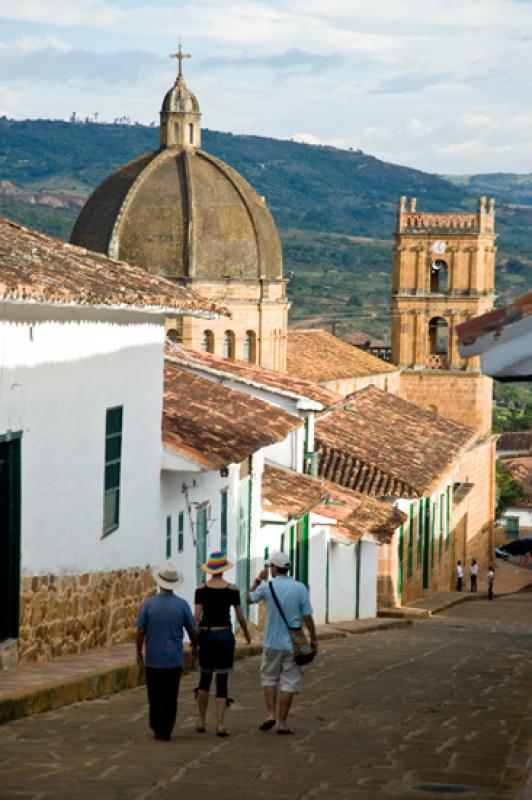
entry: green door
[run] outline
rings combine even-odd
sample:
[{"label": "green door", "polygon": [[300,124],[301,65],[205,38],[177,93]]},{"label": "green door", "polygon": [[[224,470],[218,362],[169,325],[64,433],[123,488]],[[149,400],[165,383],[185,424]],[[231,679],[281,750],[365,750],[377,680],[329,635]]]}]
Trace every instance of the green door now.
[{"label": "green door", "polygon": [[238,492],[238,509],[237,526],[236,549],[236,582],[241,594],[241,600],[244,611],[246,611],[245,596],[250,583],[250,546],[251,524],[251,478],[248,476],[240,480]]},{"label": "green door", "polygon": [[305,515],[297,524],[296,564],[294,573],[296,578],[308,587],[309,543],[309,515]]},{"label": "green door", "polygon": [[202,564],[206,563],[207,557],[207,505],[199,506],[196,513],[196,568],[197,584],[204,582],[205,575],[201,569]]},{"label": "green door", "polygon": [[404,548],[404,525],[401,525],[399,530],[398,545],[398,580],[397,589],[399,597],[403,596],[402,595],[403,589],[403,570]]},{"label": "green door", "polygon": [[19,628],[20,566],[21,536],[20,528],[21,512],[20,467],[20,436],[0,442],[0,640],[11,638],[18,638]]}]

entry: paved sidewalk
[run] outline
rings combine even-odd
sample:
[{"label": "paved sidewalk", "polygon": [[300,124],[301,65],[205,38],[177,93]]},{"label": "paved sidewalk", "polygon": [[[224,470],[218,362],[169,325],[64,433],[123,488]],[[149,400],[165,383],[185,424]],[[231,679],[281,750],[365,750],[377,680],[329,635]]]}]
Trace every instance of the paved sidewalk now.
[{"label": "paved sidewalk", "polygon": [[[464,589],[461,593],[456,591],[431,593],[400,608],[385,608],[379,609],[379,617],[386,618],[421,620],[446,610],[458,604],[470,601],[487,599],[487,580],[485,574],[479,578],[478,593],[471,593],[468,588],[469,582],[464,578]],[[532,585],[532,570],[518,566],[514,564],[498,560],[494,563],[496,568],[495,589],[495,595],[500,597],[518,592],[528,586]]]},{"label": "paved sidewalk", "polygon": [[[135,663],[133,642],[108,648],[98,648],[81,655],[62,656],[51,661],[30,664],[8,671],[0,672],[0,724],[84,700],[92,700],[144,684],[144,674]],[[364,633],[400,625],[405,622],[379,619],[340,623],[333,626],[318,626],[318,638],[322,641],[333,638],[340,638],[350,634]],[[243,643],[237,645],[237,660],[261,654],[262,647],[258,642],[249,646]],[[187,654],[186,668],[191,669],[190,654]]]}]

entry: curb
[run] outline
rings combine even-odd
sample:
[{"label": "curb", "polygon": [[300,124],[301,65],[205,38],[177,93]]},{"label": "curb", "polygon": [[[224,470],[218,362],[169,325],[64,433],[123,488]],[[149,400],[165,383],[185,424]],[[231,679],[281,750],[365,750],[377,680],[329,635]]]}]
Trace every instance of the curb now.
[{"label": "curb", "polygon": [[[88,701],[112,694],[141,686],[145,683],[144,670],[131,661],[124,661],[106,670],[79,675],[67,681],[51,682],[47,685],[31,689],[22,689],[0,700],[0,725],[8,722],[82,701]],[[262,651],[262,645],[254,644],[250,645],[237,645],[235,656],[237,661],[250,657],[260,655]],[[346,637],[346,633],[332,629],[318,633],[318,640],[322,641]],[[184,672],[191,672],[193,668],[191,653],[186,652]]]}]

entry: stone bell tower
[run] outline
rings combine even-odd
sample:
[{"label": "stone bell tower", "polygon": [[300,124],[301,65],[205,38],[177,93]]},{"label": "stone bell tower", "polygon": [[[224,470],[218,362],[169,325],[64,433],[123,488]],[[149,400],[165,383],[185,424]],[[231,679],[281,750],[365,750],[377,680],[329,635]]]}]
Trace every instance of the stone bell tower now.
[{"label": "stone bell tower", "polygon": [[395,235],[392,301],[392,362],[403,368],[400,393],[403,398],[429,408],[440,414],[472,427],[482,434],[491,430],[492,394],[492,381],[480,373],[478,358],[462,359],[458,351],[455,330],[457,324],[492,308],[494,297],[495,236],[494,225],[494,200],[480,197],[477,213],[437,213],[417,211],[415,198],[401,197],[399,201],[397,228]]}]

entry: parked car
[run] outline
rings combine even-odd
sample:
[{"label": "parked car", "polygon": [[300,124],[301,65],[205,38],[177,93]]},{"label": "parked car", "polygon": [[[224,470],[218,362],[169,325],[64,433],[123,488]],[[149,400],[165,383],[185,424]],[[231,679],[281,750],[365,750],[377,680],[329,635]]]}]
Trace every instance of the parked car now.
[{"label": "parked car", "polygon": [[506,552],[500,548],[495,548],[495,554],[496,558],[499,558],[505,560],[509,558],[509,553]]},{"label": "parked car", "polygon": [[514,540],[505,544],[501,545],[500,550],[510,555],[518,556],[519,555],[524,555],[527,553],[532,553],[532,536],[528,536],[523,538]]}]

